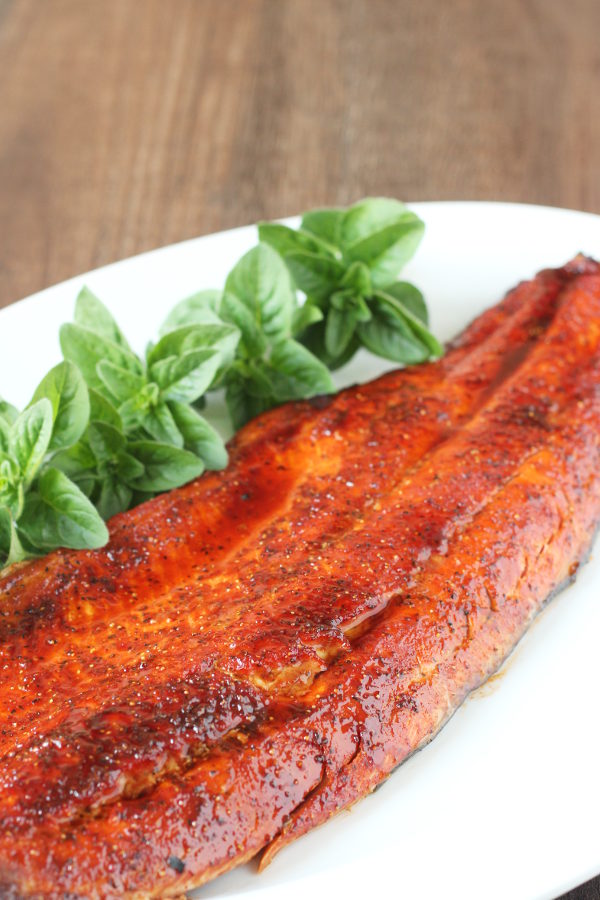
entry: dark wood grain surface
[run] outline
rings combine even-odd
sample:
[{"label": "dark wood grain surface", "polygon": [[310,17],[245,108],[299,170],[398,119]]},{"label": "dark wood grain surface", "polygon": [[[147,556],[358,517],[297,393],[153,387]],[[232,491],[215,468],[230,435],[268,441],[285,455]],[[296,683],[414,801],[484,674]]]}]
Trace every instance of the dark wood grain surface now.
[{"label": "dark wood grain surface", "polygon": [[[399,0],[0,0],[0,306],[90,268],[184,238],[324,204],[345,204],[365,194],[386,194],[406,199],[500,199],[571,207],[600,213],[600,3],[596,0]],[[571,900],[599,900],[600,879],[565,895]]]}]

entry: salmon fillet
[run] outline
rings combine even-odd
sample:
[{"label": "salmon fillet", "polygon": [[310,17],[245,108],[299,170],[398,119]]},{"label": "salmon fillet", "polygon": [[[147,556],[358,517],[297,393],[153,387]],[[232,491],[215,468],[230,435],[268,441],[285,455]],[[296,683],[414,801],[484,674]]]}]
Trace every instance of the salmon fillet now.
[{"label": "salmon fillet", "polygon": [[281,847],[374,789],[406,757],[432,738],[469,692],[496,670],[548,597],[568,581],[585,558],[600,518],[600,265],[580,256],[559,270],[547,270],[520,285],[468,327],[438,362],[399,371],[327,398],[282,406],[250,422],[230,444],[230,466],[112,519],[108,547],[98,551],[63,551],[6,570],[0,577],[0,897],[138,898],[178,896],[262,851],[264,865]]}]

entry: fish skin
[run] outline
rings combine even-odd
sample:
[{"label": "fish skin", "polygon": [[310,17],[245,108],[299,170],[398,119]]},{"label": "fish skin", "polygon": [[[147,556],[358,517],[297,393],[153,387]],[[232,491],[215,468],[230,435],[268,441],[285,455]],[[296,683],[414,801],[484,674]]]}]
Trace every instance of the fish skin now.
[{"label": "fish skin", "polygon": [[10,897],[173,897],[267,848],[264,863],[282,846],[372,790],[396,765],[433,736],[463,698],[497,668],[544,602],[584,559],[600,516],[600,277],[598,265],[579,257],[561,270],[545,271],[474,322],[440,362],[384,377],[323,402],[288,405],[250,423],[234,442],[230,467],[112,520],[110,547],[98,552],[64,552],[10,571],[0,581],[4,610],[0,622],[0,895]]}]

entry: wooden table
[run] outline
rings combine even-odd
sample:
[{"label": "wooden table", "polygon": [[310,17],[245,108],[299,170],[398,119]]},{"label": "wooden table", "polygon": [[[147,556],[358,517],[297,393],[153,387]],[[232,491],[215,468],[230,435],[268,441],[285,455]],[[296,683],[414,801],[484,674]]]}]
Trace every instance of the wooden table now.
[{"label": "wooden table", "polygon": [[[406,199],[503,199],[600,211],[600,3],[596,0],[451,0],[39,0],[0,0],[0,307],[74,274],[139,252],[196,235],[325,204],[344,204],[366,194],[384,194]],[[566,895],[573,900],[600,898],[600,878]]]}]

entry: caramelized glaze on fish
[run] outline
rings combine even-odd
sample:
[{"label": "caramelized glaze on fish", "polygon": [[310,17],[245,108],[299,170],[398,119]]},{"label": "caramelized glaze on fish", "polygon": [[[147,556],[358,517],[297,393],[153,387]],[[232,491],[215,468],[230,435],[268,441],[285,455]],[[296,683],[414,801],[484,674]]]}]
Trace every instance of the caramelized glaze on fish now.
[{"label": "caramelized glaze on fish", "polygon": [[330,398],[286,405],[254,420],[232,441],[230,466],[111,520],[111,542],[103,551],[61,552],[7,570],[0,579],[0,896],[5,897],[75,898],[164,897],[179,895],[263,850],[263,864],[282,846],[368,793],[413,751],[431,739],[467,694],[495,671],[546,599],[572,576],[588,551],[600,514],[600,266],[580,257],[561,269],[544,271],[476,320],[437,362],[393,373]]}]

